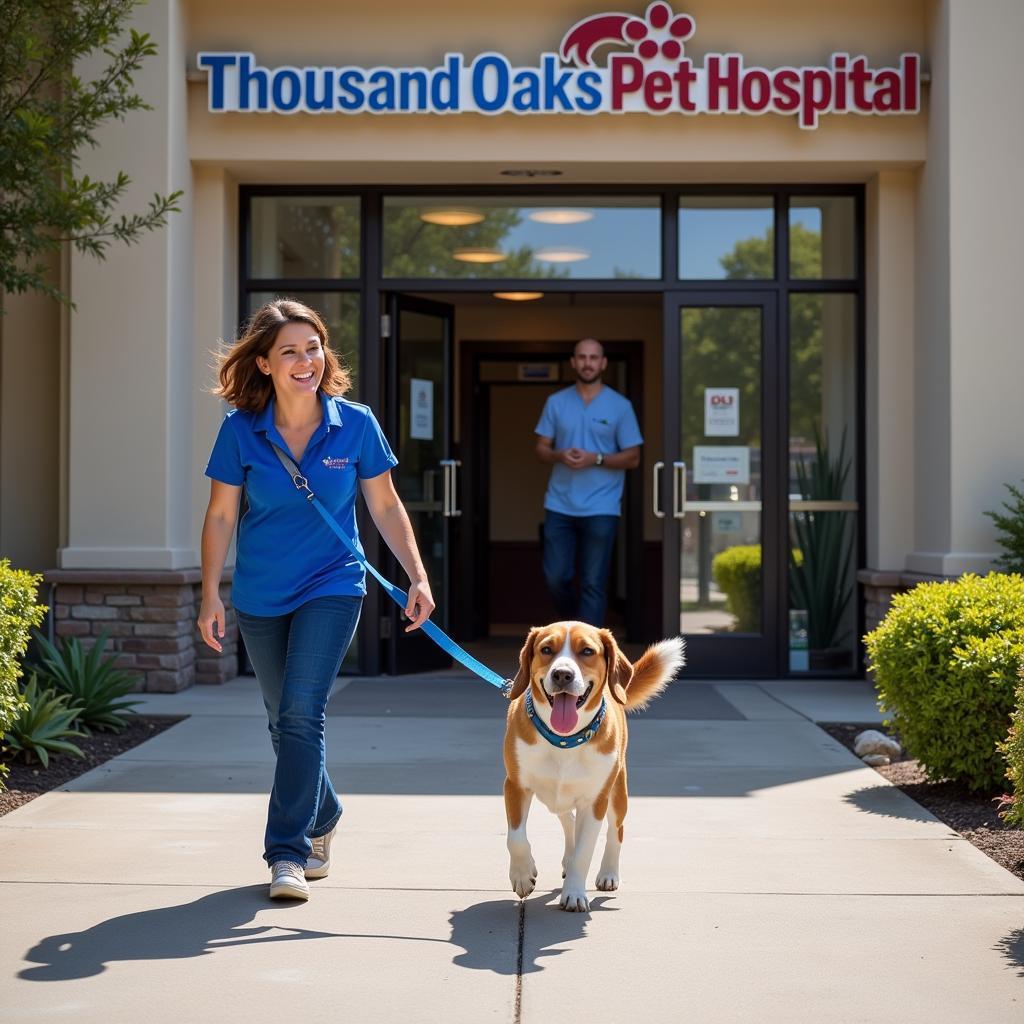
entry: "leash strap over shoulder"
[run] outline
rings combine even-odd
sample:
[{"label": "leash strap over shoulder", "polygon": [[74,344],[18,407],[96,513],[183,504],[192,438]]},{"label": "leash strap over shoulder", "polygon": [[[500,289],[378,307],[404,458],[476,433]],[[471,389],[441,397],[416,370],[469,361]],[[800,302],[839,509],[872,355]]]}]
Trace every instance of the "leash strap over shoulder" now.
[{"label": "leash strap over shoulder", "polygon": [[[408,594],[387,579],[372,566],[358,549],[354,541],[341,527],[312,491],[293,459],[272,441],[269,441],[277,456],[298,490],[302,491],[330,528],[365,570],[377,580],[396,604],[404,610],[408,601]],[[509,697],[512,684],[511,680],[502,678],[463,649],[432,621],[428,619],[420,627],[426,635],[454,659],[483,679],[500,690],[504,696]]]}]

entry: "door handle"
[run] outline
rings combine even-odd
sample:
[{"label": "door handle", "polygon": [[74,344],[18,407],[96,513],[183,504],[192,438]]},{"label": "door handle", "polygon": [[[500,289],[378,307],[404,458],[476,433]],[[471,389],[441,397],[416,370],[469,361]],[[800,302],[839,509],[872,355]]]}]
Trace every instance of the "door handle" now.
[{"label": "door handle", "polygon": [[656,461],[652,468],[652,506],[653,514],[658,518],[665,518],[665,513],[659,508],[659,478],[661,470],[663,470],[665,463],[662,461]]},{"label": "door handle", "polygon": [[687,469],[685,462],[673,462],[673,518],[680,519],[685,516]]},{"label": "door handle", "polygon": [[444,459],[439,461],[443,471],[443,498],[442,515],[447,518],[461,517],[462,511],[458,508],[457,489],[457,471],[461,464],[461,460]]}]

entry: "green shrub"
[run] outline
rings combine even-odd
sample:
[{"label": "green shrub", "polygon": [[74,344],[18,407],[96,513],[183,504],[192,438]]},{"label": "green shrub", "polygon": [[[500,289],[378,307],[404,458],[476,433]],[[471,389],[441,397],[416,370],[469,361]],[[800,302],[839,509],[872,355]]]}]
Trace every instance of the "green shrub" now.
[{"label": "green shrub", "polygon": [[[0,738],[23,709],[24,702],[17,684],[22,672],[21,659],[27,648],[31,628],[39,626],[47,609],[35,601],[42,577],[11,568],[9,559],[0,559]],[[3,776],[7,774],[6,768],[0,764],[0,788],[3,788]]]},{"label": "green shrub", "polygon": [[25,762],[30,764],[34,756],[40,761],[44,768],[48,766],[50,753],[67,753],[84,758],[83,752],[66,737],[86,735],[81,731],[73,728],[78,717],[78,710],[68,706],[68,697],[49,689],[40,689],[35,673],[31,674],[23,693],[24,702],[18,714],[10,724],[4,738],[5,747],[13,753],[23,755]]},{"label": "green shrub", "polygon": [[996,559],[996,564],[1001,566],[1009,572],[1024,573],[1024,493],[1008,482],[1006,486],[1013,498],[1013,503],[1004,502],[1002,507],[1010,514],[1006,515],[992,511],[985,511],[984,515],[992,519],[1000,535],[996,539],[997,544],[1004,549],[1004,554]]},{"label": "green shrub", "polygon": [[1011,719],[1011,724],[1007,740],[998,748],[1005,758],[1007,768],[1006,775],[1012,784],[1013,794],[1004,800],[1004,806],[1000,811],[1005,820],[1020,827],[1024,827],[1024,667],[1019,673],[1015,699],[1015,706]]},{"label": "green shrub", "polygon": [[737,545],[717,554],[712,561],[712,574],[718,585],[726,596],[728,610],[736,617],[735,632],[759,632],[761,627],[761,545]]},{"label": "green shrub", "polygon": [[124,696],[135,689],[140,677],[116,667],[116,656],[103,657],[108,634],[104,631],[87,653],[77,638],[64,638],[59,649],[40,635],[36,634],[41,660],[40,675],[59,692],[68,695],[69,706],[79,709],[79,722],[88,729],[119,731],[125,727],[128,715],[134,713],[130,709],[141,702],[122,700]]},{"label": "green shrub", "polygon": [[930,778],[956,780],[974,791],[994,791],[1003,782],[1006,766],[998,747],[1007,735],[1014,706],[1015,683],[1024,653],[1024,576],[992,573],[982,578],[969,573],[956,582],[924,584],[894,598],[892,608],[878,627],[864,639],[882,706],[893,713],[893,721],[910,752],[919,759]]}]

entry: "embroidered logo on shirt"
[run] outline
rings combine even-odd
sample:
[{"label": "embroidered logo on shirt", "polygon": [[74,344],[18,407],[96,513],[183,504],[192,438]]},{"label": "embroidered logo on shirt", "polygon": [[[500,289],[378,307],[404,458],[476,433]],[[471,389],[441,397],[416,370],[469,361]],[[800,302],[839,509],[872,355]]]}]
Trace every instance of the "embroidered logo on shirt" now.
[{"label": "embroidered logo on shirt", "polygon": [[322,460],[322,464],[329,469],[344,469],[348,467],[350,463],[350,459],[347,457],[337,458],[339,457],[327,457]]}]

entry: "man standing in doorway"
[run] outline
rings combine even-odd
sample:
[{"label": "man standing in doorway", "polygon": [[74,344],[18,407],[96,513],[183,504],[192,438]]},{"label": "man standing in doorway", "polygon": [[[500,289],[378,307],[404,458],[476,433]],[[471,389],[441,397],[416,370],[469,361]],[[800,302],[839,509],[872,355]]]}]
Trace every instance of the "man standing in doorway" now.
[{"label": "man standing in doorway", "polygon": [[[577,343],[570,361],[577,383],[548,397],[536,429],[536,453],[541,461],[553,466],[545,498],[543,565],[545,578],[560,618],[603,626],[608,575],[619,518],[625,471],[639,466],[642,437],[631,402],[601,381],[608,364],[601,342],[588,337]],[[574,588],[577,550],[581,565],[579,599]]]}]

